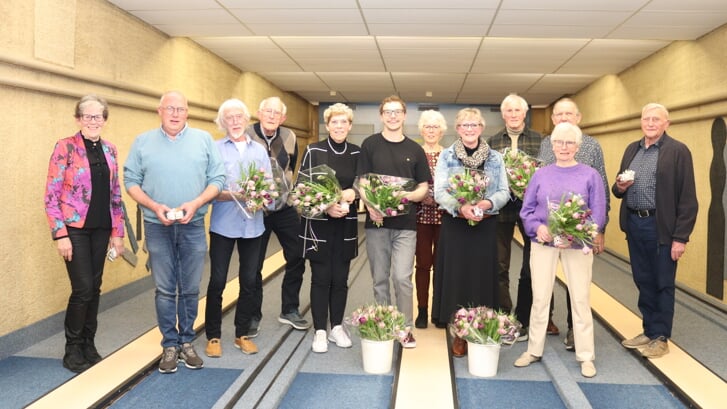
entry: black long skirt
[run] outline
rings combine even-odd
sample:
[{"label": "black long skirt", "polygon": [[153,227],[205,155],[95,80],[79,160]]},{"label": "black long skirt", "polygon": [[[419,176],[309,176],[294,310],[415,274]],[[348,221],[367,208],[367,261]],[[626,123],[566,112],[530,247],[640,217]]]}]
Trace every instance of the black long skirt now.
[{"label": "black long skirt", "polygon": [[499,308],[498,293],[498,273],[496,227],[496,217],[485,218],[475,226],[470,226],[465,218],[455,218],[448,214],[444,214],[442,221],[434,271],[432,314],[432,322],[440,326],[448,324],[454,312],[460,307],[481,306]]}]

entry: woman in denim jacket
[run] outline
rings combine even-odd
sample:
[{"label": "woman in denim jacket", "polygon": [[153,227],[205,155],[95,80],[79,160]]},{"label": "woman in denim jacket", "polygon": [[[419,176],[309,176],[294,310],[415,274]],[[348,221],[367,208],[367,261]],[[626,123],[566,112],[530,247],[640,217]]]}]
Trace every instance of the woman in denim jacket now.
[{"label": "woman in denim jacket", "polygon": [[[497,244],[496,237],[496,219],[492,217],[506,204],[509,198],[508,184],[503,159],[500,153],[491,149],[481,136],[486,124],[479,110],[475,108],[466,108],[459,111],[455,121],[458,138],[453,145],[443,150],[438,161],[434,178],[434,198],[446,212],[443,216],[434,275],[434,288],[432,322],[440,328],[445,328],[453,313],[460,307],[483,305],[498,308]],[[473,174],[475,179],[484,175],[487,180],[483,195],[472,201],[458,200],[457,194],[451,190],[450,181],[456,174],[466,172]],[[453,344],[454,356],[462,356],[465,352],[463,340],[459,339]]]}]

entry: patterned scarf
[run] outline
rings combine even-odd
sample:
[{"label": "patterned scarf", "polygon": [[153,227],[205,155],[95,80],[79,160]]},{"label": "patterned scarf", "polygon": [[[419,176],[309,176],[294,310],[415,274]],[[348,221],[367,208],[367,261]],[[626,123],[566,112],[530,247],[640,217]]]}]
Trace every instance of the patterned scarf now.
[{"label": "patterned scarf", "polygon": [[478,146],[474,153],[470,156],[467,155],[466,149],[462,142],[461,138],[458,138],[454,144],[454,152],[456,156],[467,168],[477,169],[488,159],[490,147],[481,137],[478,141]]}]

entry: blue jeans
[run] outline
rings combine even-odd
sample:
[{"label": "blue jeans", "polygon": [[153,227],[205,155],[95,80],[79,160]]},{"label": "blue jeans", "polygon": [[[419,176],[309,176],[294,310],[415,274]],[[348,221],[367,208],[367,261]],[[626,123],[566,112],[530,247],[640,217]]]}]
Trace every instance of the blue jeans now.
[{"label": "blue jeans", "polygon": [[634,281],[639,291],[638,307],[642,315],[644,335],[652,339],[662,336],[670,339],[672,330],[675,300],[675,279],[677,263],[671,259],[671,243],[665,244],[659,244],[656,221],[655,216],[641,218],[631,213],[628,217],[627,232],[626,230],[632,272]]},{"label": "blue jeans", "polygon": [[178,346],[192,341],[195,335],[193,326],[197,315],[200,283],[207,250],[204,219],[184,225],[179,223],[168,226],[145,221],[145,235],[152,275],[156,285],[155,304],[158,324],[163,337],[162,347]]},{"label": "blue jeans", "polygon": [[383,228],[367,228],[366,233],[367,238],[366,242],[367,252],[373,280],[375,301],[379,304],[391,305],[391,300],[389,280],[391,279],[395,291],[397,308],[406,318],[406,325],[411,327],[413,312],[413,284],[411,278],[413,272],[416,243],[416,230],[402,230]]}]

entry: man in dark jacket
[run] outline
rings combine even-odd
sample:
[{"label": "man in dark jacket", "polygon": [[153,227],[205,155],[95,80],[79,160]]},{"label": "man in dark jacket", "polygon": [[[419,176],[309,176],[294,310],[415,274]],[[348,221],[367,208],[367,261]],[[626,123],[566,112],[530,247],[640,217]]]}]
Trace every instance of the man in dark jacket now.
[{"label": "man in dark jacket", "polygon": [[[305,330],[311,326],[299,313],[299,293],[302,285],[305,263],[301,250],[302,242],[298,234],[300,219],[295,208],[285,204],[278,210],[269,212],[264,218],[265,230],[263,234],[256,292],[256,297],[262,298],[262,270],[268,243],[272,232],[276,234],[282,248],[286,263],[281,292],[281,312],[278,321],[299,330]],[[253,140],[262,144],[268,151],[271,161],[275,161],[282,169],[289,184],[292,183],[292,175],[298,159],[298,151],[295,133],[290,129],[280,126],[286,119],[287,108],[279,97],[269,97],[261,102],[257,113],[259,122],[248,126],[246,132]],[[260,310],[251,325],[247,337],[255,337],[258,333],[258,325],[262,315]]]},{"label": "man in dark jacket", "polygon": [[686,145],[672,138],[666,133],[669,123],[667,109],[659,104],[651,103],[642,108],[641,127],[645,137],[632,143],[626,148],[612,192],[622,200],[620,211],[620,229],[626,233],[634,282],[639,290],[638,306],[642,316],[643,333],[622,342],[625,348],[640,348],[643,357],[656,358],[669,353],[668,340],[671,336],[675,299],[675,279],[677,262],[685,251],[687,242],[695,224],[698,210],[692,156]]}]

